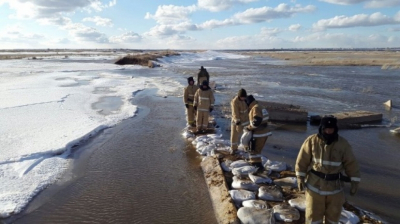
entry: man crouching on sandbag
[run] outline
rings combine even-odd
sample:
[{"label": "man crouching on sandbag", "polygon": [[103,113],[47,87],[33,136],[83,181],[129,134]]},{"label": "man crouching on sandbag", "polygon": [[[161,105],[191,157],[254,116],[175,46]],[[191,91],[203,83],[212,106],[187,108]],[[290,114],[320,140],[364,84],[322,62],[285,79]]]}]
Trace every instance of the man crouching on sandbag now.
[{"label": "man crouching on sandbag", "polygon": [[[267,110],[261,107],[252,95],[247,95],[246,102],[248,106],[249,112],[249,125],[244,128],[244,133],[242,137],[242,143],[246,151],[248,151],[252,155],[260,154],[269,136],[272,134],[268,128],[268,124],[267,124],[269,116]],[[250,156],[249,162],[257,166],[261,165],[261,156]],[[248,145],[244,143],[243,138],[247,135],[248,137],[250,133],[251,135],[250,141]]]}]

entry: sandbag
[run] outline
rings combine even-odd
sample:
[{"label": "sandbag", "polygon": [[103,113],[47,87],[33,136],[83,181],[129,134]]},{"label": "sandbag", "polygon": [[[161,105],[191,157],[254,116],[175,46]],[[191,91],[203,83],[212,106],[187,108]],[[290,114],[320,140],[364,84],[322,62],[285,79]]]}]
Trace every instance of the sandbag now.
[{"label": "sandbag", "polygon": [[305,195],[303,194],[299,195],[297,196],[299,197],[292,199],[291,198],[288,202],[291,206],[301,211],[305,211],[306,207],[306,202]]},{"label": "sandbag", "polygon": [[232,168],[233,170],[233,168],[237,168],[245,166],[249,166],[250,164],[244,160],[237,160],[233,162],[230,164],[231,169]]},{"label": "sandbag", "polygon": [[250,142],[252,138],[253,134],[251,133],[253,132],[246,129],[243,129],[243,134],[242,134],[240,142],[242,146],[246,149],[247,148],[249,148]]},{"label": "sandbag", "polygon": [[287,168],[287,166],[285,162],[278,161],[274,161],[268,160],[263,165],[265,169],[270,170],[277,172],[285,171]]},{"label": "sandbag", "polygon": [[236,176],[233,176],[233,180],[232,185],[231,185],[233,189],[242,189],[251,191],[255,191],[258,190],[259,186],[250,180],[240,179]]},{"label": "sandbag", "polygon": [[272,209],[259,209],[247,207],[242,207],[238,210],[237,215],[238,217],[242,224],[275,224],[275,220]]},{"label": "sandbag", "polygon": [[221,167],[223,171],[227,172],[231,172],[232,171],[232,167],[231,169],[230,164],[233,162],[230,160],[226,160],[222,162],[221,163]]},{"label": "sandbag", "polygon": [[292,222],[300,219],[300,214],[298,210],[294,208],[289,205],[285,204],[281,204],[279,205],[275,205],[273,208],[274,215],[276,220],[287,222]]},{"label": "sandbag", "polygon": [[247,200],[242,202],[243,207],[250,207],[258,209],[268,209],[268,205],[266,201],[260,200]]},{"label": "sandbag", "polygon": [[232,170],[232,174],[240,178],[241,178],[248,176],[251,172],[253,175],[256,171],[257,173],[258,168],[253,166],[242,166],[244,167],[233,168]]},{"label": "sandbag", "polygon": [[287,186],[293,188],[297,188],[297,178],[295,177],[284,177],[286,178],[276,179],[275,178],[274,183],[282,187]]},{"label": "sandbag", "polygon": [[204,145],[196,149],[196,150],[199,154],[204,156],[208,156],[210,155],[212,151],[216,149],[216,146],[212,144],[210,145]]},{"label": "sandbag", "polygon": [[360,222],[359,218],[353,213],[349,211],[343,209],[341,213],[341,216],[339,222],[345,224],[356,224]]},{"label": "sandbag", "polygon": [[255,199],[256,195],[253,192],[245,190],[230,190],[229,193],[232,199],[237,207],[241,207],[243,201]]},{"label": "sandbag", "polygon": [[270,201],[283,201],[283,196],[281,187],[276,185],[272,185],[274,186],[261,186],[258,190],[258,198],[263,200]]},{"label": "sandbag", "polygon": [[271,184],[273,182],[271,178],[267,177],[265,177],[253,174],[249,174],[249,178],[256,184]]}]

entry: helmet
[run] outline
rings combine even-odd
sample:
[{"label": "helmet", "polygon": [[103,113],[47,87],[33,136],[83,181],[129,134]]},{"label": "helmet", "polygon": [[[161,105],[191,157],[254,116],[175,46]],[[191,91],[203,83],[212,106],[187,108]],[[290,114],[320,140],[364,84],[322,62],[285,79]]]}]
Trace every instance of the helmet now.
[{"label": "helmet", "polygon": [[237,97],[247,97],[247,93],[245,89],[241,89],[239,90],[237,95],[239,96]]},{"label": "helmet", "polygon": [[246,101],[246,104],[249,105],[254,101],[255,101],[255,97],[254,99],[253,95],[248,95],[245,101]]},{"label": "helmet", "polygon": [[188,84],[190,84],[190,81],[193,81],[193,84],[195,82],[193,78],[194,77],[191,77],[187,78]]},{"label": "helmet", "polygon": [[320,123],[320,127],[323,129],[328,128],[333,128],[337,129],[337,118],[332,115],[327,115],[323,117],[322,118]]}]

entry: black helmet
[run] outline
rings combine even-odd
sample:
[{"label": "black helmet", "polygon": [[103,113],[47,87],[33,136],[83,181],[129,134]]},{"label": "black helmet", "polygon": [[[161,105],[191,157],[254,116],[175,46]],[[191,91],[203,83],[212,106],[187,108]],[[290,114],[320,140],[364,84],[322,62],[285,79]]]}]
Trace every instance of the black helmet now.
[{"label": "black helmet", "polygon": [[245,101],[246,101],[246,104],[249,105],[254,101],[255,101],[255,97],[254,99],[253,95],[248,95]]},{"label": "black helmet", "polygon": [[[318,131],[318,136],[322,138],[325,142],[328,146],[329,145],[333,142],[338,140],[338,133],[337,118],[332,115],[327,115],[323,117],[322,117],[320,125]],[[327,128],[334,128],[334,132],[332,134],[328,134],[324,132],[324,128],[325,130]]]},{"label": "black helmet", "polygon": [[187,78],[188,84],[190,84],[190,81],[193,81],[193,84],[195,82],[193,78],[194,77],[191,77]]},{"label": "black helmet", "polygon": [[237,97],[247,97],[247,93],[245,89],[241,89],[239,90],[237,95],[239,96]]},{"label": "black helmet", "polygon": [[320,126],[322,129],[327,128],[333,128],[337,129],[337,118],[332,115],[327,115],[323,117],[322,118],[320,124]]}]

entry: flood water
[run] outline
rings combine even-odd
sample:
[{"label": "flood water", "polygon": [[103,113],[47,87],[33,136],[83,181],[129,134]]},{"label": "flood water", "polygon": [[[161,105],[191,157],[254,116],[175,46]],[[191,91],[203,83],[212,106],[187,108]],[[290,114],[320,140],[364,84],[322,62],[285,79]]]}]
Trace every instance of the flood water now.
[{"label": "flood water", "polygon": [[[261,100],[299,105],[304,109],[308,110],[309,115],[318,114],[327,114],[346,111],[365,110],[384,114],[382,124],[386,125],[392,123],[392,128],[365,128],[354,130],[340,130],[339,134],[347,139],[352,146],[356,157],[360,165],[362,178],[359,190],[356,196],[352,197],[348,195],[349,187],[347,185],[346,194],[347,200],[353,204],[376,214],[392,224],[400,221],[400,190],[399,166],[400,156],[400,135],[391,134],[389,130],[400,126],[400,95],[398,89],[400,85],[400,74],[398,70],[383,70],[377,66],[285,66],[274,60],[259,57],[246,60],[222,60],[205,62],[201,64],[208,69],[212,80],[216,81],[218,93],[228,96],[220,102],[215,103],[228,105],[230,98],[234,96],[240,88],[245,88],[249,94],[254,94],[255,98]],[[294,167],[298,151],[306,137],[317,132],[318,126],[278,124],[278,128],[273,131],[273,136],[269,138],[263,152],[269,158],[286,162]],[[394,108],[387,110],[383,103],[390,99],[393,101]],[[193,66],[199,68],[200,64],[187,64],[183,70]],[[196,71],[190,69],[192,74]],[[190,74],[189,70],[184,73]]]},{"label": "flood water", "polygon": [[[86,157],[76,164],[72,181],[56,188],[56,193],[46,193],[39,195],[39,199],[33,202],[27,210],[30,214],[22,216],[16,223],[73,223],[86,221],[111,223],[216,223],[208,193],[199,165],[200,159],[194,150],[181,136],[180,132],[185,125],[183,104],[181,98],[148,98],[144,95],[139,94],[136,99],[139,106],[138,116],[104,132],[81,149],[86,152]],[[240,88],[244,88],[257,99],[299,105],[311,114],[326,114],[347,111],[365,110],[384,114],[382,124],[393,123],[394,128],[400,126],[400,96],[398,92],[400,77],[398,70],[383,70],[379,67],[337,66],[326,67],[312,66],[286,66],[281,62],[265,58],[251,58],[236,60],[220,60],[184,63],[169,67],[135,71],[114,71],[131,76],[147,76],[171,77],[186,85],[186,78],[196,75],[201,64],[209,71],[212,80],[217,82],[216,104],[229,106],[230,101]],[[347,201],[374,213],[391,223],[396,223],[400,218],[400,182],[398,161],[400,161],[400,136],[389,133],[390,128],[364,128],[355,130],[340,130],[339,134],[347,139],[352,146],[361,168],[362,178],[359,191],[355,197],[350,197],[346,188]],[[294,166],[298,151],[306,137],[317,132],[317,127],[308,125],[275,124],[276,128],[264,147],[263,154],[273,160],[280,160]],[[394,109],[386,110],[383,103],[389,99],[393,100]],[[229,132],[223,133],[228,138]]]}]

